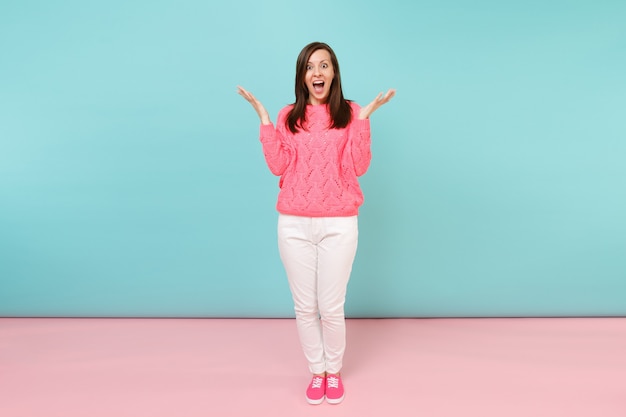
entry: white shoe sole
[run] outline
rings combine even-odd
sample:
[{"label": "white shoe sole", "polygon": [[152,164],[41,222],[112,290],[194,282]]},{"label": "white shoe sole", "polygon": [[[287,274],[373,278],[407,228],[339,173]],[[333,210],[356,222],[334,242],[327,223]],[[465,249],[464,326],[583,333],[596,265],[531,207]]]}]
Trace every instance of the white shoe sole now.
[{"label": "white shoe sole", "polygon": [[326,400],[329,404],[333,404],[334,405],[338,404],[342,402],[345,396],[345,393],[343,396],[337,399],[332,399],[326,398]]},{"label": "white shoe sole", "polygon": [[323,397],[320,399],[310,399],[310,398],[305,396],[308,403],[312,405],[318,405],[322,403],[324,401],[325,397]]}]

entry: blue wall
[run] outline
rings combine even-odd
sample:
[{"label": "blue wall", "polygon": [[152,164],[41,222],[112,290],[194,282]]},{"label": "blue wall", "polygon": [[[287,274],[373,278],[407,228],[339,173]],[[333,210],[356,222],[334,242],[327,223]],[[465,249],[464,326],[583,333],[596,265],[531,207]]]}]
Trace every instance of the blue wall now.
[{"label": "blue wall", "polygon": [[292,0],[212,2],[198,0],[124,1],[3,1],[0,13],[0,316],[164,316],[291,317],[292,304],[275,243],[277,179],[267,171],[258,141],[258,117],[235,90],[240,83],[264,101],[274,121],[279,108],[293,101],[294,62],[302,46],[316,39],[330,43],[340,59],[345,96],[365,105],[381,90],[397,88],[397,97],[372,117],[373,163],[361,182],[366,198],[360,217],[361,240],[348,295],[347,312],[350,317],[625,315],[626,303],[626,1],[596,1],[340,1],[297,2]]}]

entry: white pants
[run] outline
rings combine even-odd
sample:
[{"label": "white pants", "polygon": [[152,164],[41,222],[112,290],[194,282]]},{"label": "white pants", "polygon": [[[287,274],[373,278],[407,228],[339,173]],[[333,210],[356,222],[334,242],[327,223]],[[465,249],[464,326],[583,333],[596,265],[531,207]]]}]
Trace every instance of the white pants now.
[{"label": "white pants", "polygon": [[293,298],[297,327],[301,344],[311,372],[315,374],[336,373],[341,370],[346,341],[344,306],[346,291],[357,247],[358,235],[358,225],[357,216],[316,218],[286,215],[280,214],[278,221],[278,243],[280,254],[287,276]]}]

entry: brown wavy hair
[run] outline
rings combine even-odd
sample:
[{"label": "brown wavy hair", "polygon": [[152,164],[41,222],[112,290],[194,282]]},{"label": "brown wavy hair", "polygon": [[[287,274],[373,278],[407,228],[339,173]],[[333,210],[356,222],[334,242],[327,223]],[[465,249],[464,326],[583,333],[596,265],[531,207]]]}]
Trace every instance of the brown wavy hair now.
[{"label": "brown wavy hair", "polygon": [[344,99],[341,83],[341,79],[339,65],[336,55],[330,46],[321,42],[313,42],[304,47],[298,56],[296,64],[295,91],[296,100],[286,119],[286,126],[293,134],[297,133],[299,129],[304,129],[304,124],[306,120],[306,107],[309,101],[309,91],[305,83],[305,76],[308,62],[312,54],[318,50],[323,49],[329,52],[334,72],[334,78],[330,89],[327,103],[332,122],[329,128],[335,128],[339,129],[344,128],[349,124],[352,118],[352,109],[348,100]]}]

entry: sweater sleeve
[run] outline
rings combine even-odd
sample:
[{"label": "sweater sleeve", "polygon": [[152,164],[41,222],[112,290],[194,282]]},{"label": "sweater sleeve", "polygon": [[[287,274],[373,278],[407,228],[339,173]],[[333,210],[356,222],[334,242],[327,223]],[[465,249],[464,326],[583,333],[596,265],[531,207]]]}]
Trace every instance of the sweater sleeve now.
[{"label": "sweater sleeve", "polygon": [[355,119],[351,122],[350,131],[350,149],[356,175],[359,176],[363,175],[369,167],[371,159],[371,144],[370,123],[369,119]]},{"label": "sweater sleeve", "polygon": [[[272,123],[268,125],[261,125],[260,130],[260,138],[266,162],[271,172],[275,175],[279,176],[283,174],[288,166],[292,157],[292,149],[288,145],[280,128],[275,127]],[[277,123],[280,127],[281,120],[280,116]]]}]

